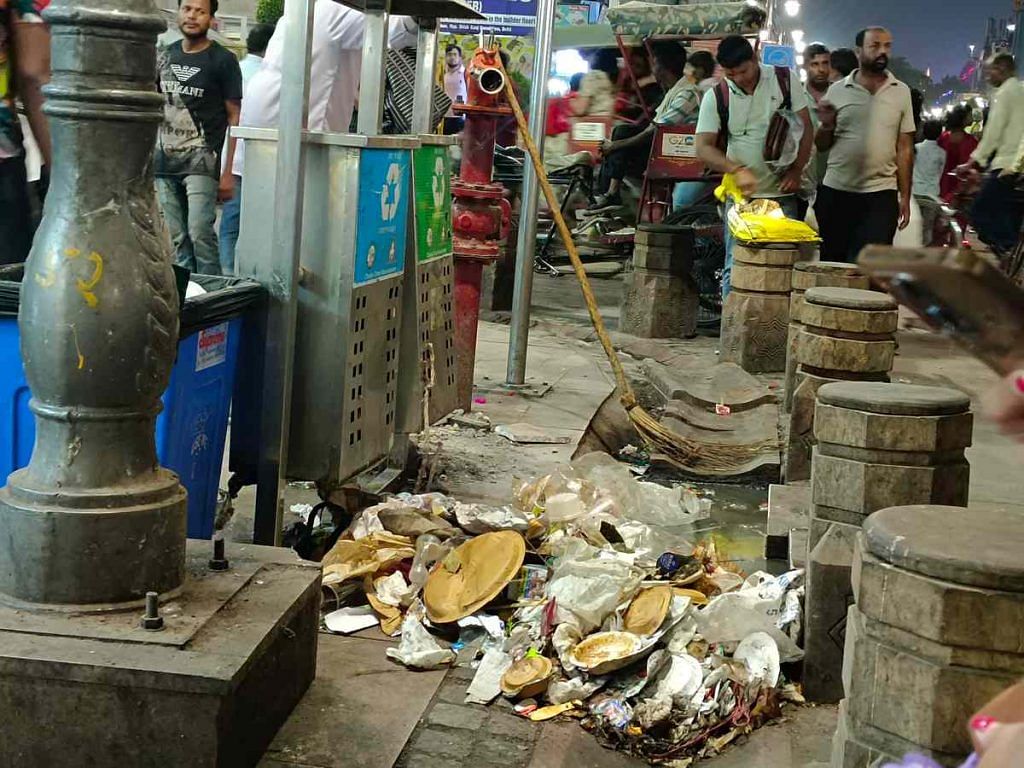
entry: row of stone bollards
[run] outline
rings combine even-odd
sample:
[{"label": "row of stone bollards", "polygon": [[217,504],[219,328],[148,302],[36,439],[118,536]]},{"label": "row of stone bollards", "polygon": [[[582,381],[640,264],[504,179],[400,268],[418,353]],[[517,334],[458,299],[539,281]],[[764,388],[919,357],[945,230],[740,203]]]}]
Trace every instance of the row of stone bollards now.
[{"label": "row of stone bollards", "polygon": [[856,265],[800,260],[807,255],[781,245],[774,248],[737,248],[730,294],[723,309],[722,360],[737,363],[750,372],[786,372],[783,406],[790,426],[785,452],[785,481],[799,486],[809,481],[804,693],[811,702],[840,702],[839,723],[833,742],[832,768],[864,768],[914,752],[927,754],[942,765],[957,766],[971,750],[966,724],[971,714],[1024,673],[1024,519],[1015,513],[967,509],[970,468],[964,453],[972,441],[973,418],[968,396],[949,388],[889,383],[896,352],[897,306],[888,295],[870,290],[867,278]]}]

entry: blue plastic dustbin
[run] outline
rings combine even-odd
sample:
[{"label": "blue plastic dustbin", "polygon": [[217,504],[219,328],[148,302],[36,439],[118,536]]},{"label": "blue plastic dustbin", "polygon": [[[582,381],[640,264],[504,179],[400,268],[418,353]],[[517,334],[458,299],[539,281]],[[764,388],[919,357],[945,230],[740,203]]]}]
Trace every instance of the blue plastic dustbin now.
[{"label": "blue plastic dustbin", "polygon": [[[156,451],[161,465],[177,473],[188,494],[188,537],[209,539],[213,533],[216,504],[243,324],[242,315],[264,296],[263,288],[253,281],[201,276],[192,277],[210,292],[196,299],[187,299],[182,310],[178,355],[162,400],[164,407],[156,422]],[[12,472],[29,464],[35,435],[35,423],[27,405],[31,397],[21,359],[17,318],[0,294],[0,405],[0,482]],[[0,271],[0,283],[15,278],[20,282],[21,272]]]}]

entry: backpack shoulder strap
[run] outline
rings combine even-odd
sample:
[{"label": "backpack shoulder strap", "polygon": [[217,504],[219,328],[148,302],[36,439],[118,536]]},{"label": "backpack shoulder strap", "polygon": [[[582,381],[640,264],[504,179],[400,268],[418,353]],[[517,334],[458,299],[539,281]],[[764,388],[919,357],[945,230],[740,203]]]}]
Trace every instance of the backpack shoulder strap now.
[{"label": "backpack shoulder strap", "polygon": [[716,85],[714,89],[717,109],[720,126],[718,141],[718,146],[724,152],[728,144],[729,126],[729,90],[727,81],[723,77]]},{"label": "backpack shoulder strap", "polygon": [[781,66],[774,67],[776,77],[783,97],[783,108],[787,110],[792,110],[791,80],[791,76],[789,68]]}]

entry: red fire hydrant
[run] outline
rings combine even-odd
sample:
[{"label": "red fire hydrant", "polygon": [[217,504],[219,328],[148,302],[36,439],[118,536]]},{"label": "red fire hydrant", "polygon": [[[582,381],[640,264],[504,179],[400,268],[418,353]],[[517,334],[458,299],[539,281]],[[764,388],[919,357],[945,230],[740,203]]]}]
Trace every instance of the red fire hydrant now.
[{"label": "red fire hydrant", "polygon": [[501,184],[492,183],[497,117],[512,114],[503,97],[505,76],[500,66],[498,48],[482,47],[476,51],[467,69],[468,91],[467,103],[454,105],[453,109],[465,116],[460,177],[452,183],[453,203],[453,246],[455,265],[455,338],[457,362],[457,392],[459,405],[467,412],[471,409],[483,266],[497,259],[510,225],[511,207]]}]

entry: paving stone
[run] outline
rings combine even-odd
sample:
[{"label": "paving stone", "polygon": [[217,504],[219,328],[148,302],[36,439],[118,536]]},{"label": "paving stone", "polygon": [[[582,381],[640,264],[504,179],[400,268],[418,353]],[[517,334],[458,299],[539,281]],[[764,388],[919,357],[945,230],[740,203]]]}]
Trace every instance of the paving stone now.
[{"label": "paving stone", "polygon": [[418,729],[409,746],[411,751],[462,759],[468,756],[473,747],[475,736],[472,732],[461,730],[450,730],[433,727]]},{"label": "paving stone", "polygon": [[807,483],[789,485],[770,484],[768,492],[768,512],[765,542],[765,557],[769,559],[788,559],[790,536],[793,529],[808,529],[810,518],[810,488]]},{"label": "paving stone", "polygon": [[783,293],[788,295],[791,289],[791,270],[789,266],[759,266],[737,263],[732,267],[730,288],[748,291],[772,293]]},{"label": "paving stone", "polygon": [[537,724],[515,714],[495,713],[490,716],[486,726],[486,732],[492,735],[506,738],[523,743],[528,743],[536,740],[539,736],[540,728]]},{"label": "paving stone", "polygon": [[465,706],[460,706],[444,703],[436,703],[427,714],[427,722],[431,725],[438,725],[450,728],[473,730],[478,730],[483,724],[487,718],[487,712]]},{"label": "paving stone", "polygon": [[468,665],[460,665],[451,667],[445,678],[446,682],[454,681],[463,681],[468,685],[473,679],[476,673],[475,669]]},{"label": "paving stone", "polygon": [[453,704],[463,704],[465,701],[468,683],[463,681],[455,680],[449,678],[442,685],[438,691],[437,696],[438,700]]},{"label": "paving stone", "polygon": [[733,363],[721,363],[712,366],[684,367],[663,365],[652,360],[645,360],[642,365],[642,371],[667,401],[683,400],[695,406],[714,412],[716,405],[728,405],[733,414],[776,402],[776,396],[758,380]]},{"label": "paving stone", "polygon": [[805,630],[805,648],[803,687],[805,696],[812,702],[836,702],[843,698],[842,672],[848,607],[852,600],[851,573],[856,536],[860,528],[833,522],[811,551],[808,561]]},{"label": "paving stone", "polygon": [[405,752],[396,763],[394,768],[460,768],[467,764],[458,759],[448,756],[434,755],[417,752],[406,754]]},{"label": "paving stone", "polygon": [[477,741],[472,751],[472,759],[474,765],[482,763],[499,765],[505,768],[523,768],[529,763],[532,752],[532,742],[525,743],[495,738],[484,738]]}]

